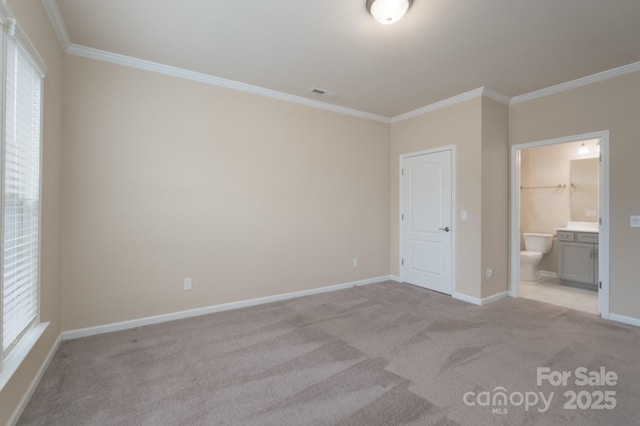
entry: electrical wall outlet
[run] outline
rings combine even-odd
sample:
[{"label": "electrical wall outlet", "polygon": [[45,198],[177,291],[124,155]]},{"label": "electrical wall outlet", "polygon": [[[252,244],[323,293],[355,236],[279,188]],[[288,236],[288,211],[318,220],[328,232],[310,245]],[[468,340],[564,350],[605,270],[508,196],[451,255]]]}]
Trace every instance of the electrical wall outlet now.
[{"label": "electrical wall outlet", "polygon": [[630,226],[633,227],[640,227],[640,216],[635,215],[631,215],[633,216],[630,216]]},{"label": "electrical wall outlet", "polygon": [[493,272],[491,268],[487,268],[485,273],[486,279],[491,279],[493,275]]},{"label": "electrical wall outlet", "polygon": [[184,290],[191,290],[192,288],[192,279],[190,278],[185,278],[184,281]]},{"label": "electrical wall outlet", "polygon": [[353,259],[352,263],[354,268],[358,267],[358,258],[353,258]]}]

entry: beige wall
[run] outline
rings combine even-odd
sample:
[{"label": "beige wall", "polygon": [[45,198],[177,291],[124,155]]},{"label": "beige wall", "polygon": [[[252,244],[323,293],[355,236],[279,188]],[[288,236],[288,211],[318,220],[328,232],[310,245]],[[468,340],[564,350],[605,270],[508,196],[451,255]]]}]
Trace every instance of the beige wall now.
[{"label": "beige wall", "polygon": [[[455,292],[478,299],[507,291],[508,281],[508,106],[483,97],[470,100],[392,124],[391,129],[390,184],[390,229],[391,237],[390,262],[392,275],[399,275],[399,160],[401,155],[451,145],[455,145],[455,198],[456,210],[453,214],[455,219]],[[485,270],[491,268],[494,276],[489,279],[485,278]],[[467,222],[460,219],[460,211],[467,211]]]},{"label": "beige wall", "polygon": [[[389,125],[116,65],[67,55],[65,59],[65,137],[63,183],[63,228],[62,295],[63,329],[69,330],[382,276],[389,274]],[[185,277],[193,278],[193,291],[184,291],[181,287]],[[359,267],[352,267],[352,258],[359,258]]]},{"label": "beige wall", "polygon": [[[577,153],[581,143],[576,142],[539,147],[521,150],[521,186],[526,187],[551,186],[563,184],[567,187],[560,189],[543,188],[539,189],[524,189],[520,191],[521,219],[520,227],[521,233],[530,232],[555,234],[558,228],[566,227],[570,217],[571,194],[570,183],[570,163],[572,159],[585,158]],[[557,240],[554,239],[551,252],[543,257],[540,266],[541,270],[551,272],[557,272]],[[525,249],[521,237],[521,250]]]},{"label": "beige wall", "polygon": [[[482,280],[481,296],[484,298],[508,291],[509,211],[509,175],[508,120],[508,105],[486,98],[482,98],[482,174],[481,178],[482,190],[482,243],[481,250],[482,256],[481,263],[482,267],[480,273]],[[492,270],[492,276],[487,279],[486,272],[487,268]]]},{"label": "beige wall", "polygon": [[640,249],[640,228],[629,228],[629,215],[640,214],[640,198],[637,185],[640,180],[640,168],[637,163],[640,158],[640,121],[637,116],[640,109],[640,72],[623,76],[511,106],[510,111],[510,144],[519,144],[605,130],[610,130],[610,189],[609,193],[610,211],[610,312],[616,314],[640,319],[640,287],[637,283],[640,275],[640,264],[637,260],[637,254]]},{"label": "beige wall", "polygon": [[62,138],[62,99],[63,57],[54,32],[39,0],[9,0],[8,4],[11,9],[46,63],[48,68],[43,91],[43,155],[41,254],[41,288],[40,299],[41,321],[51,323],[44,334],[4,389],[0,393],[0,424],[6,424],[13,414],[44,361],[60,334],[59,279],[60,169],[60,153]]},{"label": "beige wall", "polygon": [[[482,169],[481,158],[481,97],[470,100],[392,124],[391,129],[390,172],[390,227],[391,239],[390,254],[391,274],[399,276],[399,160],[401,155],[455,144],[455,195],[457,211],[453,213],[456,218],[455,241],[456,252],[455,279],[456,283],[455,291],[477,298],[481,297],[480,278],[481,262],[481,239],[482,235],[481,216],[482,211],[481,200],[482,185],[481,180]],[[458,212],[462,210],[468,211],[468,221],[464,222],[460,221]]]},{"label": "beige wall", "polygon": [[[398,251],[399,155],[453,144],[456,148],[456,291],[479,299],[507,290],[508,143],[512,145],[607,129],[611,131],[611,312],[640,319],[640,288],[636,284],[640,269],[634,255],[640,247],[640,231],[628,228],[629,214],[640,214],[638,191],[640,147],[640,72],[508,107],[482,97],[389,125],[68,55],[63,57],[39,0],[8,1],[49,66],[45,84],[44,127],[42,263],[42,321],[52,321],[46,333],[0,396],[0,425],[6,422],[19,403],[62,329],[67,330],[375,277],[399,273]],[[192,277],[194,290],[182,291],[182,279]],[[492,280],[486,280],[483,273],[488,266],[495,271]],[[468,211],[468,221],[460,221],[460,210]],[[352,268],[352,257],[358,257],[361,266]]]}]

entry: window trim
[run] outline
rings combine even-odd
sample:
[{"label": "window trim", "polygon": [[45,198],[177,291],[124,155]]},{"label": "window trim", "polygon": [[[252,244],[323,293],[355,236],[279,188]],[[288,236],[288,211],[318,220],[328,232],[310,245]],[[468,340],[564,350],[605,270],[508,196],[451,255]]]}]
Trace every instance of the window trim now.
[{"label": "window trim", "polygon": [[[23,332],[16,343],[5,354],[4,350],[0,350],[0,391],[2,391],[17,370],[38,342],[50,323],[41,321],[41,286],[42,264],[41,260],[42,248],[42,207],[43,181],[44,113],[44,80],[47,68],[45,63],[23,29],[17,21],[5,2],[0,2],[0,143],[0,192],[4,187],[4,161],[6,114],[6,69],[7,41],[8,37],[14,37],[41,78],[40,91],[40,115],[39,184],[38,227],[39,236],[38,241],[38,265],[37,286],[38,296],[36,317]],[[0,283],[0,342],[2,342],[2,287]],[[3,236],[0,240],[0,253],[3,253]],[[4,197],[0,196],[0,207],[3,212],[4,208],[1,201]]]},{"label": "window trim", "polygon": [[30,352],[40,339],[50,324],[50,322],[40,322],[31,326],[23,335],[16,345],[12,348],[4,359],[0,368],[0,393],[10,380],[13,375],[18,369],[22,363],[27,357]]}]

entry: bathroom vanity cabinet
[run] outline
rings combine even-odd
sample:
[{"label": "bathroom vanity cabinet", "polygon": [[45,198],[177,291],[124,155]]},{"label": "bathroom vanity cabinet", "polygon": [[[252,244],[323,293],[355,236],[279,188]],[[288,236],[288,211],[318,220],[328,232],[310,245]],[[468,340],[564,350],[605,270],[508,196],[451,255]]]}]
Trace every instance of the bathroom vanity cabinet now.
[{"label": "bathroom vanity cabinet", "polygon": [[599,236],[597,232],[587,232],[567,230],[557,230],[558,250],[558,278],[566,285],[580,287],[592,290],[598,290],[598,246]]}]

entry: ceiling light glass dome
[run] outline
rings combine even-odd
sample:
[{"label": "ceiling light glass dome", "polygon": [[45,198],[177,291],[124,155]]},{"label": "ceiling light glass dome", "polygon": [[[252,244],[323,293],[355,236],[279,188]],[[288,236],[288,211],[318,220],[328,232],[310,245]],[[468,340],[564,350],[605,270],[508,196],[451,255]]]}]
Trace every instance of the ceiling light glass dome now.
[{"label": "ceiling light glass dome", "polygon": [[382,24],[387,25],[392,24],[400,20],[405,14],[413,2],[413,0],[367,0],[366,4],[367,8],[376,21]]}]

